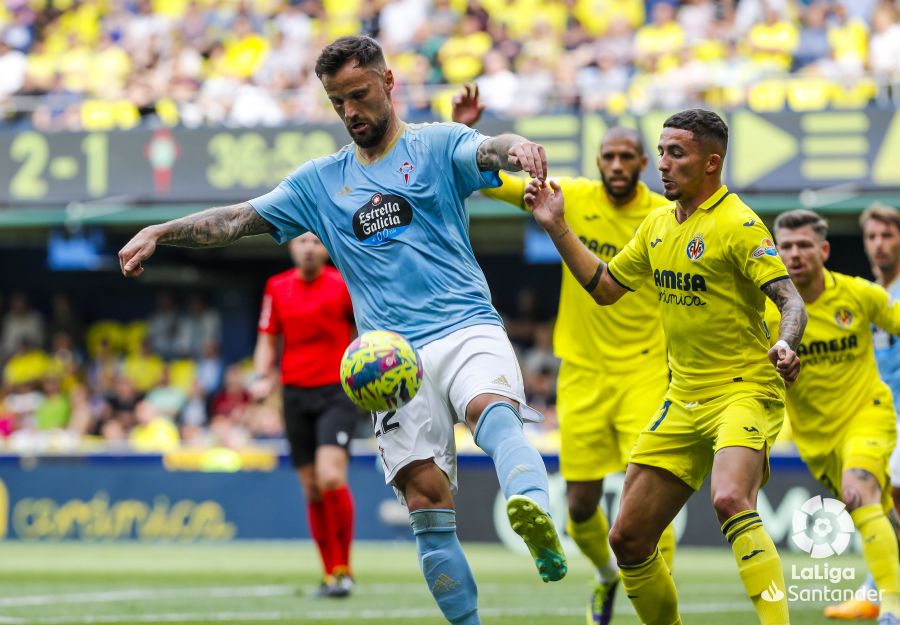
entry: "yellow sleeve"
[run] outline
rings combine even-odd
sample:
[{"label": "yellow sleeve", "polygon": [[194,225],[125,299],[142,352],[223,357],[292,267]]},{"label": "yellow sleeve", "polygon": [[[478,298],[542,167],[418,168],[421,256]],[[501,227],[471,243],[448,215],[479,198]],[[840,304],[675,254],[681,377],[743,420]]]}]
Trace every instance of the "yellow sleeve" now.
[{"label": "yellow sleeve", "polygon": [[747,218],[739,223],[723,224],[730,234],[728,250],[734,262],[744,276],[751,280],[759,288],[774,280],[789,277],[786,268],[777,251],[771,234],[761,219],[749,210],[740,219]]},{"label": "yellow sleeve", "polygon": [[900,335],[900,301],[891,302],[889,294],[880,286],[862,278],[855,278],[854,280],[861,300],[871,322],[880,328],[893,335]]},{"label": "yellow sleeve", "polygon": [[526,210],[523,200],[524,192],[528,179],[522,176],[515,176],[500,170],[499,175],[502,185],[498,187],[488,188],[481,189],[482,194],[488,197],[520,208]]},{"label": "yellow sleeve", "polygon": [[648,250],[647,235],[650,225],[652,214],[644,219],[633,237],[618,254],[613,257],[608,266],[608,271],[615,281],[625,288],[633,291],[638,289],[648,278],[652,272]]}]

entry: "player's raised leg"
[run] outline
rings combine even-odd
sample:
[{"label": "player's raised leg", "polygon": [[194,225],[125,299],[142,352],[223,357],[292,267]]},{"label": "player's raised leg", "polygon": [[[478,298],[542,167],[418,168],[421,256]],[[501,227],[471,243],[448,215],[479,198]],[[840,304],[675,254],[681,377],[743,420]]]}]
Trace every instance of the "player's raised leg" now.
[{"label": "player's raised leg", "polygon": [[410,514],[410,521],[416,540],[421,568],[430,591],[446,619],[454,625],[476,625],[480,623],[477,608],[477,588],[474,578],[456,534],[456,516],[449,482],[444,472],[430,459],[412,462],[399,471],[394,481],[395,485],[405,497]]},{"label": "player's raised leg", "polygon": [[756,450],[746,447],[733,446],[719,449],[714,458],[711,481],[711,492],[712,502],[724,534],[732,547],[740,576],[762,625],[788,625],[789,618],[784,578],[781,561],[772,539],[764,529],[756,508],[757,496],[764,478],[767,459],[765,449]]},{"label": "player's raised leg", "polygon": [[507,499],[507,511],[512,528],[524,539],[544,582],[561,580],[567,572],[567,562],[555,527],[549,513],[549,489],[546,468],[539,453],[525,438],[518,403],[504,396],[491,393],[482,393],[470,401],[466,408],[466,420],[472,430],[476,444],[492,458],[502,490]]},{"label": "player's raised leg", "polygon": [[617,559],[623,586],[641,621],[647,625],[681,625],[677,604],[677,594],[671,574],[658,549],[658,543],[661,535],[693,493],[693,489],[670,472],[656,467],[632,463],[628,465],[618,516],[609,534],[609,541]]},{"label": "player's raised leg", "polygon": [[866,464],[866,468],[850,467],[842,472],[841,497],[847,508],[860,535],[864,559],[874,579],[876,587],[881,591],[881,606],[878,621],[880,625],[900,625],[900,564],[896,537],[886,514],[882,498],[882,486]]}]

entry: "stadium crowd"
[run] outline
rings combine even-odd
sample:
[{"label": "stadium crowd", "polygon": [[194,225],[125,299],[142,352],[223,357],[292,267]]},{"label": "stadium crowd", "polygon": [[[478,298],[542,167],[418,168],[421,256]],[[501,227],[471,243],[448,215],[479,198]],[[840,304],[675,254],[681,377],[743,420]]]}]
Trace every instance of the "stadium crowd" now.
[{"label": "stadium crowd", "polygon": [[[26,292],[11,293],[0,309],[0,363],[3,372],[0,387],[0,449],[22,453],[101,449],[163,452],[183,448],[247,448],[257,441],[283,437],[279,392],[262,403],[252,401],[250,390],[254,372],[250,353],[240,362],[226,363],[220,353],[224,333],[220,315],[201,294],[189,294],[181,306],[173,292],[159,291],[155,310],[145,319],[129,322],[102,320],[85,323],[68,295],[57,292],[46,315],[32,305]],[[530,402],[549,417],[531,432],[552,448],[556,440],[555,389],[558,360],[552,355],[551,322],[535,309],[536,292],[525,289],[519,296],[517,317],[507,321],[520,355]],[[372,431],[367,415],[361,415],[357,435],[367,439]]]},{"label": "stadium crowd", "polygon": [[604,111],[614,114],[702,104],[719,108],[747,106],[762,111],[895,106],[900,99],[900,0],[464,0],[8,0],[0,9],[0,105],[8,122],[29,125],[43,131],[127,128],[142,124],[192,127],[216,123],[240,127],[335,120],[311,67],[322,45],[344,34],[372,34],[382,42],[399,79],[395,95],[401,116],[410,121],[449,117],[450,99],[463,82],[477,81],[488,116],[520,116],[551,112]]}]

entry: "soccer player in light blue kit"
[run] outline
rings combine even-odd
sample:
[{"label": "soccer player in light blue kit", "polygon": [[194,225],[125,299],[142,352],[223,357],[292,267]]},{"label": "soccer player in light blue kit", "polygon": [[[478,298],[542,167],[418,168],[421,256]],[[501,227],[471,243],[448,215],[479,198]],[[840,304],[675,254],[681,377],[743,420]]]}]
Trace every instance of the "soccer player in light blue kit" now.
[{"label": "soccer player in light blue kit", "polygon": [[546,158],[542,147],[514,134],[486,137],[460,124],[407,125],[398,118],[390,99],[395,80],[377,43],[369,37],[341,37],[321,52],[315,69],[333,106],[354,141],[333,155],[305,162],[270,193],[238,205],[216,208],[141,230],[118,254],[124,276],[139,276],[143,271],[141,263],[152,255],[157,244],[199,247],[225,245],[245,235],[269,233],[282,243],[309,230],[322,240],[348,285],[359,330],[386,329],[401,333],[419,349],[425,375],[417,396],[400,410],[374,415],[373,423],[388,481],[407,505],[424,575],[437,604],[450,624],[479,624],[476,584],[457,538],[453,493],[456,487],[456,453],[452,426],[463,421],[471,428],[476,443],[493,459],[513,529],[524,539],[545,582],[563,578],[568,567],[550,516],[547,473],[539,453],[524,439],[522,421],[537,414],[525,405],[522,378],[516,359],[470,245],[464,199],[478,188],[500,185],[497,170],[523,171],[542,181],[546,176]]},{"label": "soccer player in light blue kit", "polygon": [[[900,210],[876,202],[860,215],[859,223],[863,233],[864,248],[878,283],[888,291],[892,302],[900,299]],[[891,335],[876,326],[873,330],[873,344],[881,378],[891,389],[896,410],[900,411],[900,338]],[[879,612],[878,606],[865,599],[853,599],[825,608],[825,615],[830,618],[849,620],[875,619]],[[890,476],[894,509],[889,516],[896,533],[900,533],[900,444],[894,450],[890,459]],[[875,590],[874,578],[869,574],[862,587]],[[900,427],[900,413],[898,413],[898,427]]]}]

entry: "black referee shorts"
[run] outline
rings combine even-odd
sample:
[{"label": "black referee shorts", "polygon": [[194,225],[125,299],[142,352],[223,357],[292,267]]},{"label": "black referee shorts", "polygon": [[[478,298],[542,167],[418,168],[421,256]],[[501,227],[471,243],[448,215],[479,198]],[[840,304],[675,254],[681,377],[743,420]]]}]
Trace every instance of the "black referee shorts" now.
[{"label": "black referee shorts", "polygon": [[293,466],[298,467],[315,463],[315,450],[322,445],[335,445],[347,449],[356,424],[358,413],[354,405],[345,394],[339,384],[305,388],[285,385],[282,389],[285,430],[290,446]]}]

